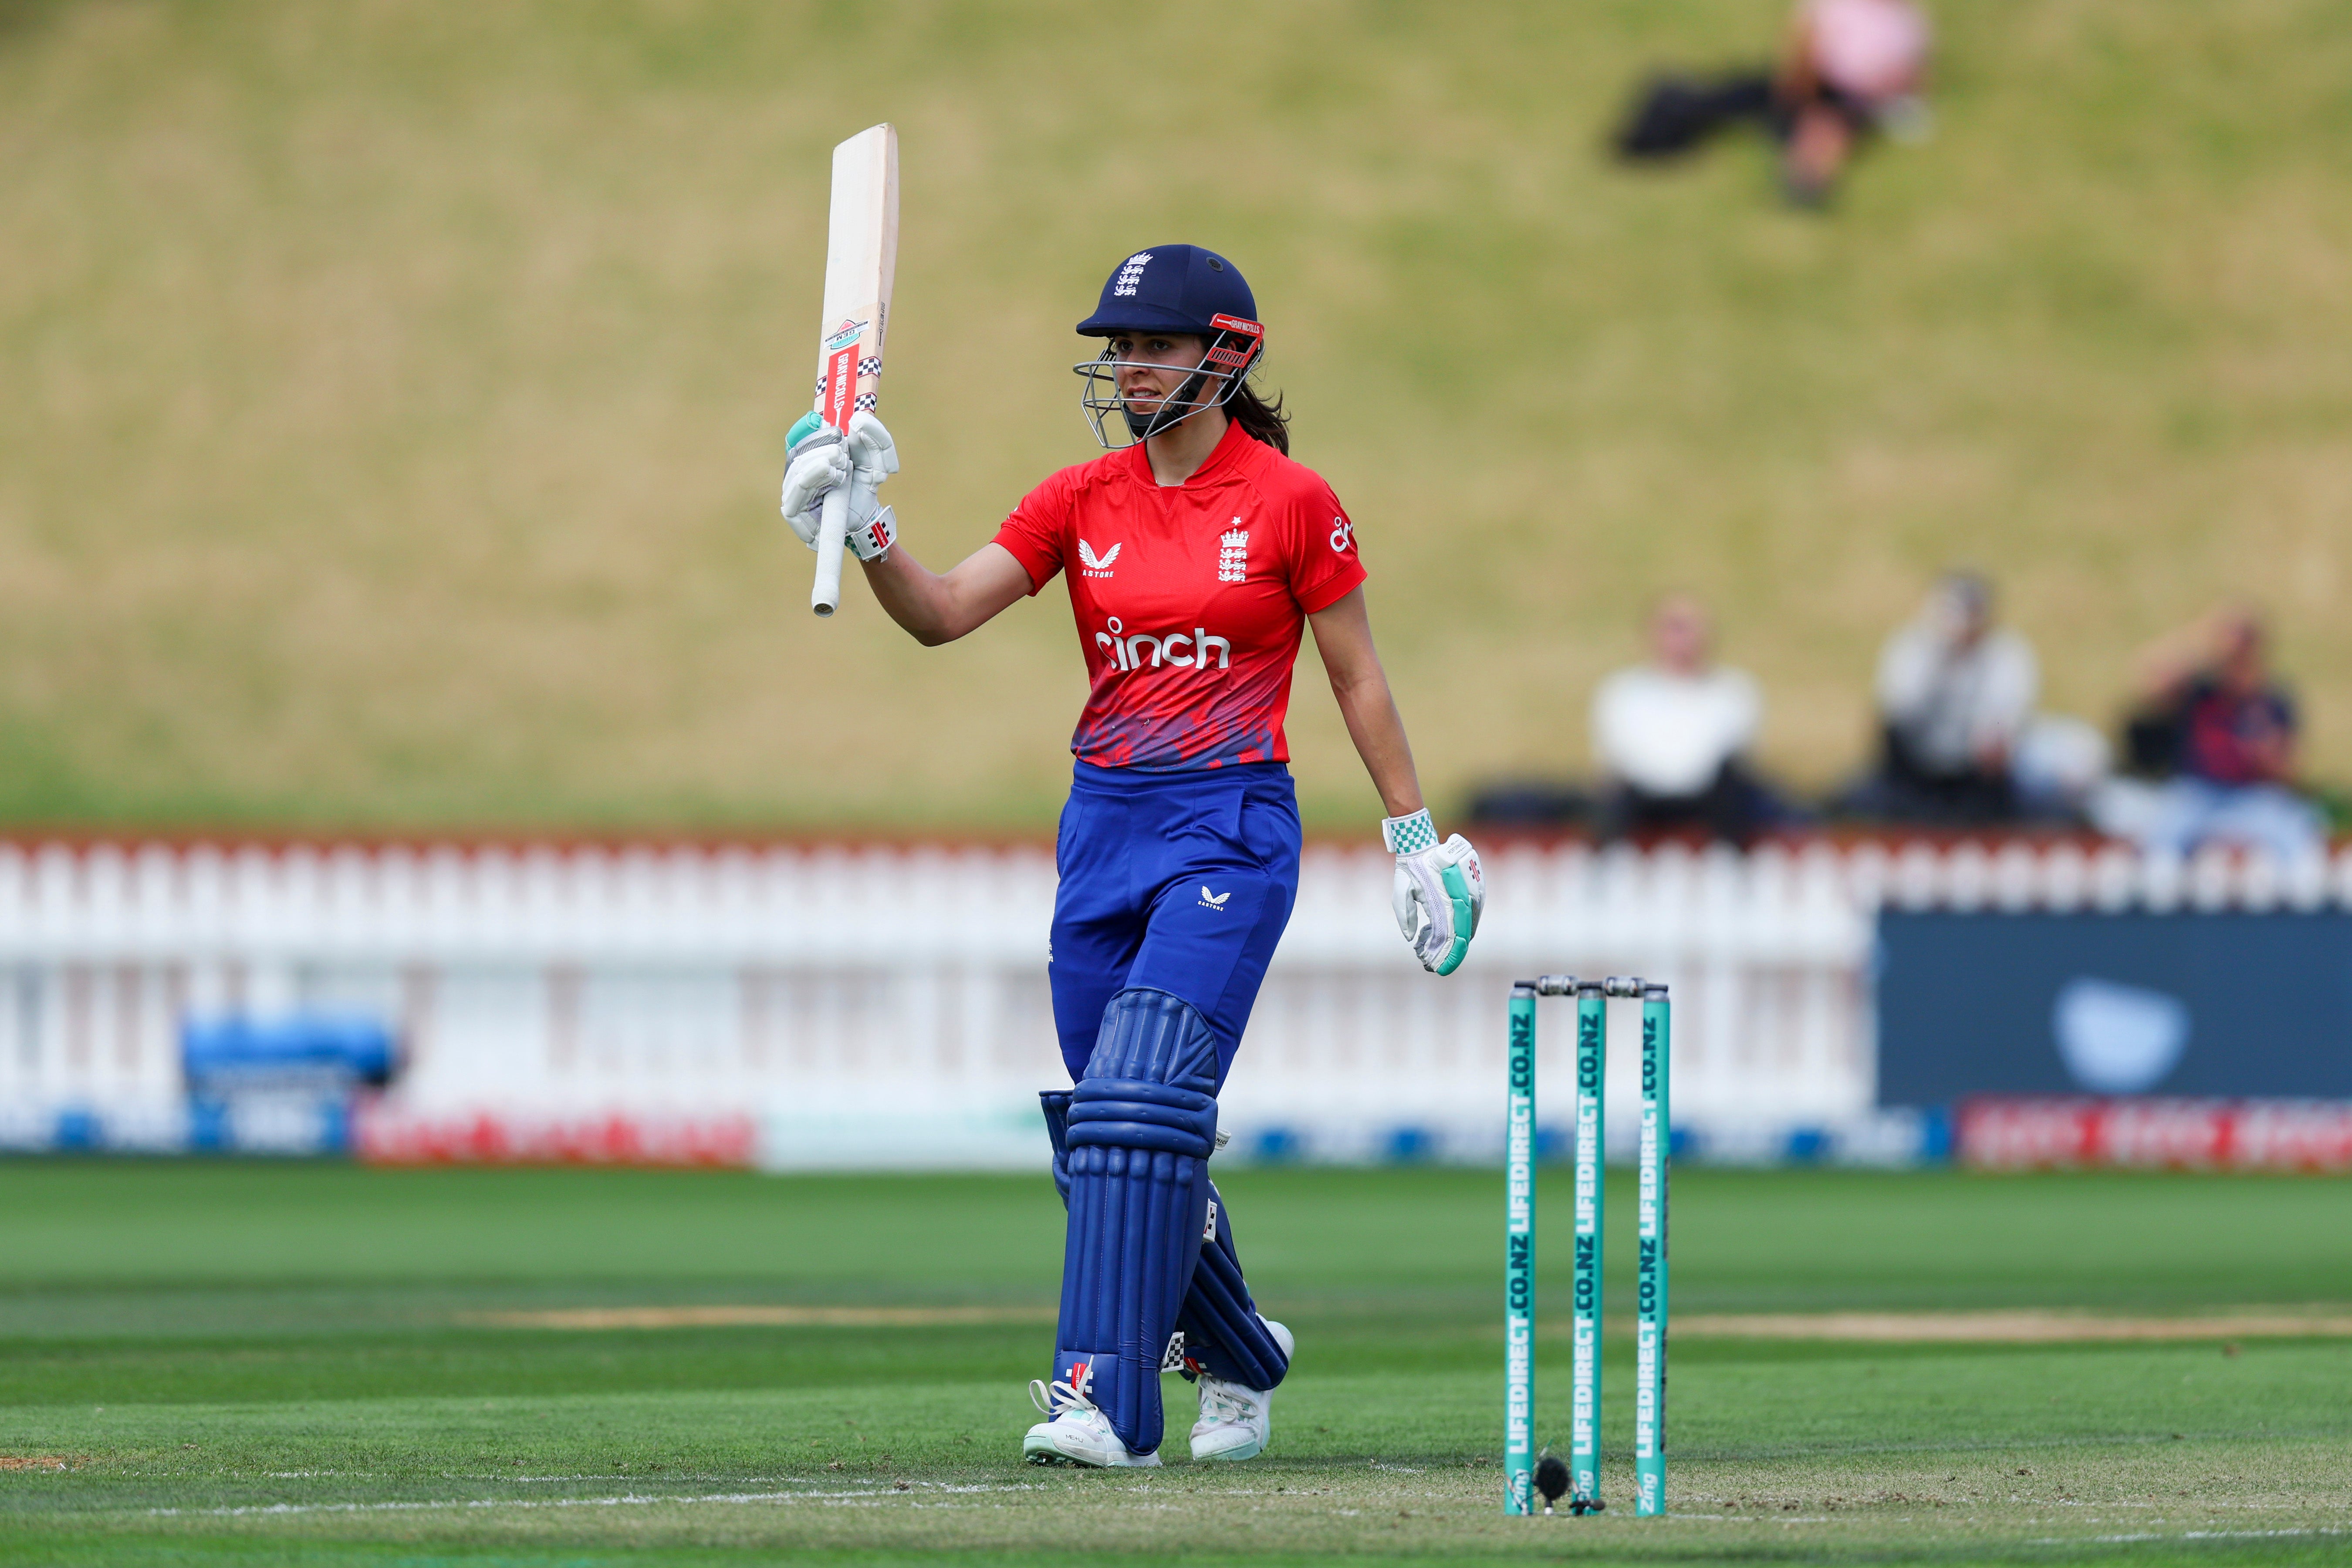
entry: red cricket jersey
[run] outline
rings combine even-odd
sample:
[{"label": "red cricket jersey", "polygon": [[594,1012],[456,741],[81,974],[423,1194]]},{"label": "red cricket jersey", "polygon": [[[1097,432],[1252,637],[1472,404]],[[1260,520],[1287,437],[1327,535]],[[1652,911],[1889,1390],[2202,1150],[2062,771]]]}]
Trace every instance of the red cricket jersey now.
[{"label": "red cricket jersey", "polygon": [[1157,485],[1141,443],[1055,474],[1023,500],[994,537],[1028,571],[1034,594],[1064,569],[1092,689],[1071,743],[1084,763],[1162,773],[1289,760],[1283,726],[1305,616],[1328,606],[1364,581],[1351,522],[1327,484],[1314,472],[1231,426],[1207,461],[1179,488]]}]

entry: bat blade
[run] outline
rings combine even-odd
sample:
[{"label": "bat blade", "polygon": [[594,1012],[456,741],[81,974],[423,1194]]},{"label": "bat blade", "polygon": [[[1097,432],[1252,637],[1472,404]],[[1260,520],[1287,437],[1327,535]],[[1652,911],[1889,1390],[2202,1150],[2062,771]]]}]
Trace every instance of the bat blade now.
[{"label": "bat blade", "polygon": [[[853,413],[876,408],[895,268],[898,223],[898,151],[895,128],[885,122],[842,142],[834,151],[826,267],[819,353],[816,408],[821,417],[845,435]],[[838,605],[846,518],[846,497],[835,491],[824,506],[812,608],[820,616],[831,616]]]}]

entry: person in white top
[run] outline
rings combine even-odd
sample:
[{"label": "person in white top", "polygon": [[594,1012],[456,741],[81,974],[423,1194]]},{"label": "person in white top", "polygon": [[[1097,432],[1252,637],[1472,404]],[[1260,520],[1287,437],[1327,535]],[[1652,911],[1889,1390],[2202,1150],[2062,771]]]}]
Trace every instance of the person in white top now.
[{"label": "person in white top", "polygon": [[1679,593],[1660,600],[1648,620],[1649,662],[1612,672],[1596,688],[1591,715],[1593,752],[1609,785],[1603,829],[1611,834],[1697,827],[1717,837],[1746,843],[1768,815],[1769,800],[1748,774],[1743,761],[1761,725],[1762,701],[1757,684],[1746,672],[1712,662],[1712,626],[1697,601]]},{"label": "person in white top", "polygon": [[1796,10],[1777,84],[1776,99],[1790,119],[1782,172],[1791,200],[1815,205],[1826,199],[1859,136],[1879,127],[1916,121],[1933,36],[1924,14],[1909,0],[1801,0]]},{"label": "person in white top", "polygon": [[2032,719],[2038,692],[2038,662],[2023,636],[1995,625],[1991,585],[1980,575],[1955,571],[1938,580],[1917,613],[1889,637],[1881,653],[1875,692],[1885,749],[1881,780],[1885,814],[1905,818],[1968,822],[1999,820],[2016,814],[2010,769],[2011,755]]}]

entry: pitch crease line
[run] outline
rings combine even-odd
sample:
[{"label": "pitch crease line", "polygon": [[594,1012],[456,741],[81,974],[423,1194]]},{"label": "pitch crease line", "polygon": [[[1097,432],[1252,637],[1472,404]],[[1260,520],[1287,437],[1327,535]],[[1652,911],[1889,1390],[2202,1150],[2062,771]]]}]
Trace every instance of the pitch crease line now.
[{"label": "pitch crease line", "polygon": [[583,1331],[738,1326],[879,1328],[1019,1325],[1055,1321],[1059,1309],[1046,1306],[978,1307],[803,1306],[789,1305],[713,1305],[593,1308],[458,1313],[453,1321],[470,1326]]},{"label": "pitch crease line", "polygon": [[695,1494],[630,1494],[573,1499],[493,1499],[251,1505],[197,1510],[160,1508],[144,1510],[149,1517],[254,1517],[309,1514],[514,1508],[530,1510],[583,1507],[651,1506],[663,1504],[879,1501],[919,1492],[960,1495],[1041,1489],[1037,1483],[962,1486],[915,1483],[905,1493],[894,1487],[855,1491]]}]

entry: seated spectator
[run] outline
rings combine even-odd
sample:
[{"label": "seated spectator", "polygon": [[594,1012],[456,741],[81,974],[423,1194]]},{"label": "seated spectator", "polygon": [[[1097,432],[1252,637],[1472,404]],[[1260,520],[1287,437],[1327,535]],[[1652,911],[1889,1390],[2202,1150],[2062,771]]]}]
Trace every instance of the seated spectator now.
[{"label": "seated spectator", "polygon": [[1826,200],[1859,138],[1917,114],[1931,37],[1926,16],[1908,0],[1802,0],[1796,12],[1776,84],[1776,100],[1788,123],[1782,173],[1790,199],[1810,206]]},{"label": "seated spectator", "polygon": [[2292,785],[2298,719],[2291,697],[2269,671],[2264,627],[2253,611],[2232,606],[2160,640],[2143,654],[2140,699],[2126,725],[2127,748],[2142,772],[2158,774],[2157,784],[2118,780],[2104,795],[2096,817],[2101,826],[2154,849],[2187,854],[2210,842],[2263,850],[2284,861],[2316,853],[2325,846],[2322,816]]},{"label": "seated spectator", "polygon": [[2032,649],[2021,635],[1994,625],[1992,589],[1981,575],[1955,572],[1939,579],[1919,611],[1890,637],[1882,651],[1875,684],[1883,753],[1877,775],[1847,797],[1846,807],[1864,815],[1939,825],[1979,825],[2012,819],[2019,814],[2011,773],[2011,754],[2033,714],[2039,671]]},{"label": "seated spectator", "polygon": [[1911,0],[1799,0],[1778,65],[1702,78],[1669,72],[1652,79],[1612,138],[1617,153],[1629,161],[1668,159],[1691,152],[1724,128],[1745,121],[1764,130],[1781,144],[1783,184],[1791,199],[1805,206],[1823,204],[1858,142],[1876,131],[1916,136],[1927,123],[1921,98],[1930,42],[1928,24]]},{"label": "seated spectator", "polygon": [[1705,610],[1689,595],[1672,595],[1658,602],[1647,624],[1651,660],[1609,674],[1596,689],[1591,713],[1593,751],[1608,782],[1602,825],[1605,835],[1698,829],[1716,837],[1745,845],[1775,814],[1774,802],[1751,775],[1743,760],[1760,726],[1761,700],[1756,683],[1747,673],[1711,662],[1711,629]]}]

